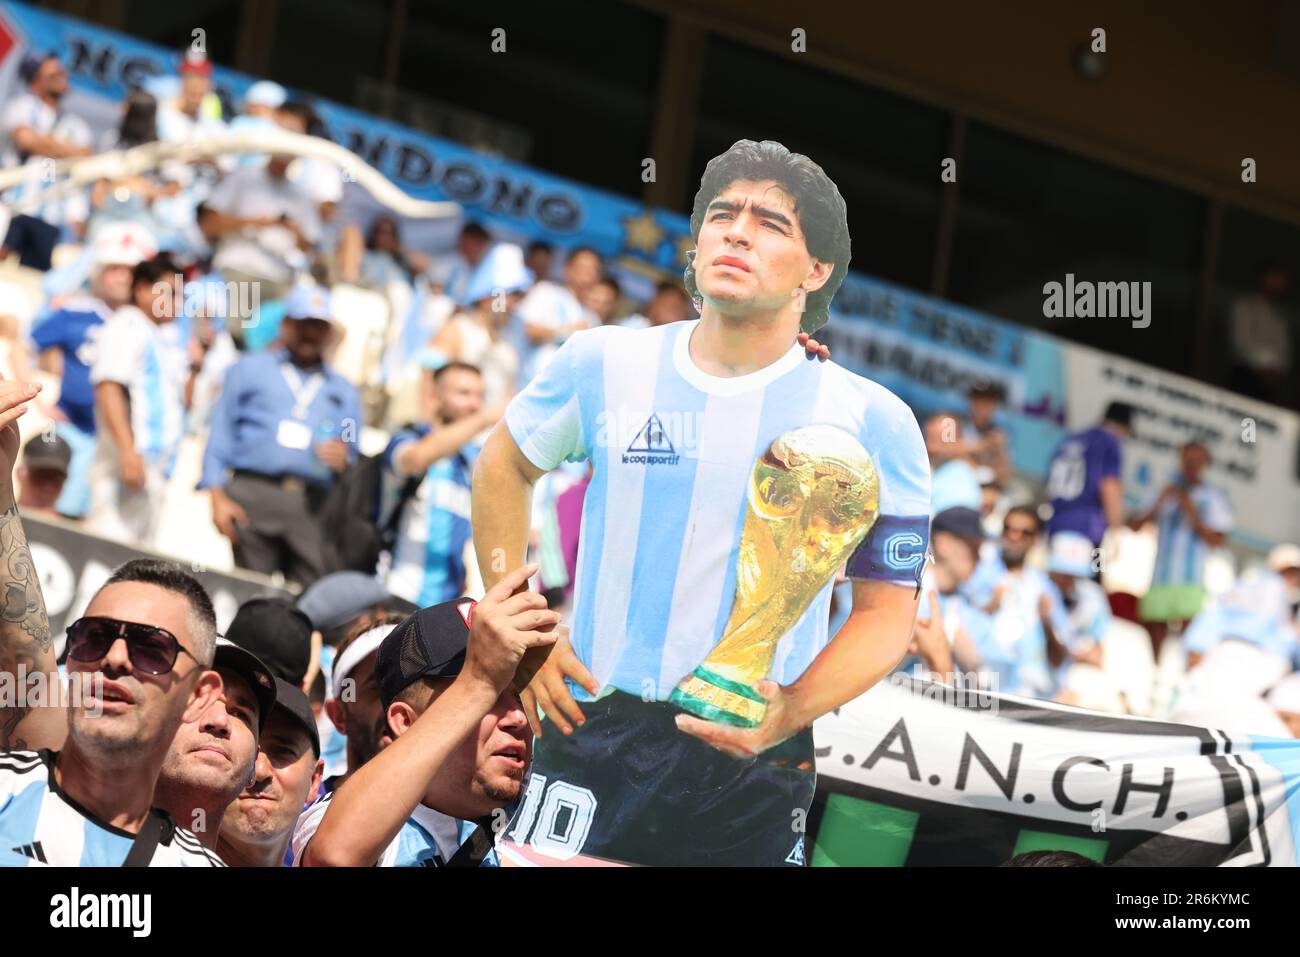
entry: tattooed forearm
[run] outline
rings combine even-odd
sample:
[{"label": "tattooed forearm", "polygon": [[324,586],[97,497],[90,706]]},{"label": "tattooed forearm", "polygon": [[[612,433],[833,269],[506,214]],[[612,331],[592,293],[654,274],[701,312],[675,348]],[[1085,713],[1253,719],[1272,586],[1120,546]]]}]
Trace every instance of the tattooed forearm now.
[{"label": "tattooed forearm", "polygon": [[[57,673],[49,625],[42,593],[24,530],[15,505],[0,511],[0,681],[8,681],[16,693],[20,681],[31,682]],[[25,749],[28,741],[43,741],[38,746],[57,747],[62,738],[61,715],[54,709],[36,709],[46,713],[36,714],[27,699],[16,695],[0,709],[0,750]]]},{"label": "tattooed forearm", "polygon": [[22,644],[33,643],[47,656],[52,650],[51,633],[39,580],[16,504],[0,513],[0,661],[8,665],[16,657]]}]

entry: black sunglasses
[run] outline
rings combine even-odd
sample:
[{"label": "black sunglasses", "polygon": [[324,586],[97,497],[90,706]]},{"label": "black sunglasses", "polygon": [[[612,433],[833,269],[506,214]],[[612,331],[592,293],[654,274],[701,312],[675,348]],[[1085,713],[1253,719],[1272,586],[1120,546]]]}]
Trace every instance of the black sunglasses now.
[{"label": "black sunglasses", "polygon": [[96,662],[102,660],[119,637],[126,640],[129,660],[136,671],[155,676],[166,674],[172,670],[181,651],[193,658],[193,654],[183,647],[173,634],[161,628],[104,617],[82,617],[67,627],[67,658],[83,662]]}]

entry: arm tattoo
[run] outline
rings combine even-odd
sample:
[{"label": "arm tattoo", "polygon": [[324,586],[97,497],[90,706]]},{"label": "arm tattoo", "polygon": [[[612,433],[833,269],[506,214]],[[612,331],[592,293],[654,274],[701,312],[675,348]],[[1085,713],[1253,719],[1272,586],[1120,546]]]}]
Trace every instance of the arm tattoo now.
[{"label": "arm tattoo", "polygon": [[[10,673],[16,683],[21,670],[29,676],[54,670],[51,633],[39,581],[17,508],[14,504],[0,514],[0,672]],[[26,747],[26,742],[16,734],[19,726],[31,708],[14,706],[0,709],[0,750]]]},{"label": "arm tattoo", "polygon": [[21,521],[15,505],[0,514],[0,619],[0,647],[11,646],[19,632],[29,641],[35,643],[44,653],[52,649],[52,640],[39,580]]}]

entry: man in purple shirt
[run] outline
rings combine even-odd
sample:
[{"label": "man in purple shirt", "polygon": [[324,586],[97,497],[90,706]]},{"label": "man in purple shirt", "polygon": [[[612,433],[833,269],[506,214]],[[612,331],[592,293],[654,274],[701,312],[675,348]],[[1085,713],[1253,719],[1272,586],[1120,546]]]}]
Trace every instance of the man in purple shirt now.
[{"label": "man in purple shirt", "polygon": [[1087,537],[1095,545],[1099,545],[1107,528],[1121,526],[1125,520],[1121,469],[1123,441],[1132,435],[1133,408],[1126,403],[1111,402],[1100,425],[1065,438],[1054,452],[1049,468],[1046,493],[1054,509],[1048,527],[1050,536],[1065,531],[1077,532]]}]

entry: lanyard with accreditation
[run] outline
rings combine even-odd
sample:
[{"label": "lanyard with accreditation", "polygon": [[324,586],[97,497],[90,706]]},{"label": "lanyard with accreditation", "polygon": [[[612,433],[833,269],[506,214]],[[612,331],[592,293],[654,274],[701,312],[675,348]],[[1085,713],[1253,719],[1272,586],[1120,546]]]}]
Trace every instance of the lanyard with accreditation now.
[{"label": "lanyard with accreditation", "polygon": [[294,399],[292,418],[281,419],[277,431],[277,443],[284,448],[304,451],[311,446],[312,430],[305,420],[311,404],[325,384],[324,372],[315,372],[304,381],[299,370],[289,360],[280,364],[281,373]]}]

